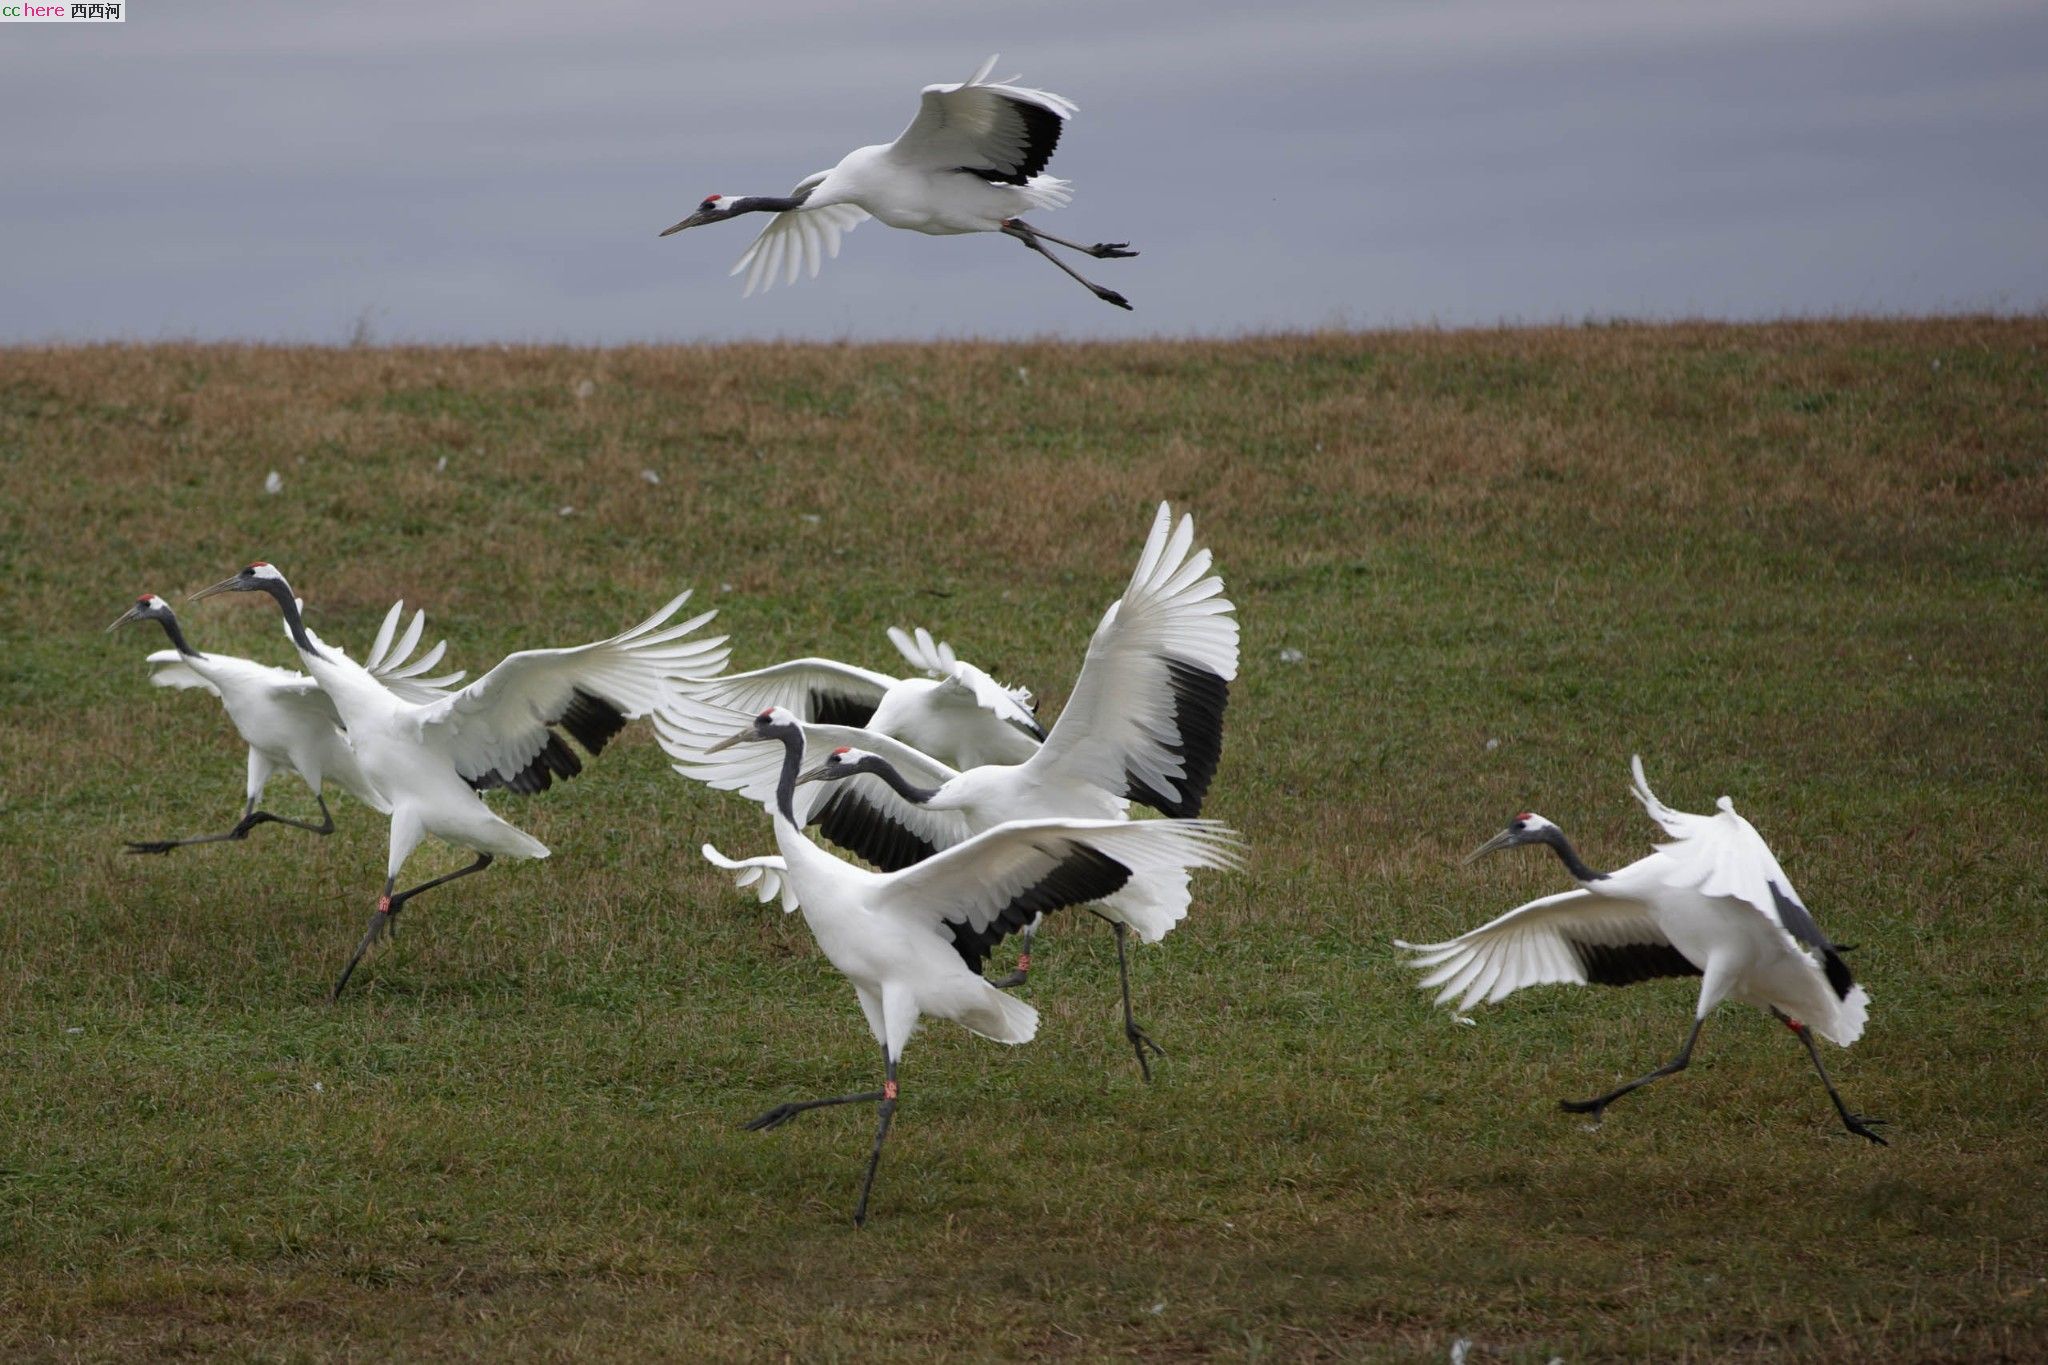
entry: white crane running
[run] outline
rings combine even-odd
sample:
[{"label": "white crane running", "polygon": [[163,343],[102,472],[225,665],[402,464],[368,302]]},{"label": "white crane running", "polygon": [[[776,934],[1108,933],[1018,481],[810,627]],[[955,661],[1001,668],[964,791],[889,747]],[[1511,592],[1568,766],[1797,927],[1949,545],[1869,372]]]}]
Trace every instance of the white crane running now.
[{"label": "white crane running", "polygon": [[991,945],[1045,912],[1113,895],[1136,876],[1186,876],[1193,868],[1234,868],[1237,844],[1234,833],[1213,821],[1039,820],[1000,825],[902,871],[884,874],[857,867],[814,845],[798,824],[793,799],[806,745],[800,724],[791,712],[772,707],[716,747],[751,742],[778,744],[781,762],[771,811],[781,864],[774,874],[786,881],[824,955],[851,981],[872,1034],[884,1051],[882,1089],[785,1103],[762,1113],[745,1126],[752,1131],[774,1128],[810,1109],[854,1103],[877,1103],[878,1125],[853,1219],[863,1225],[879,1159],[899,1097],[897,1065],[921,1015],[950,1019],[993,1041],[1019,1044],[1036,1034],[1037,1012],[979,975]]},{"label": "white crane running", "polygon": [[1420,984],[1461,1011],[1531,985],[1560,982],[1623,985],[1659,977],[1698,975],[1703,979],[1691,1029],[1679,1053],[1663,1066],[1593,1099],[1561,1102],[1565,1111],[1599,1117],[1619,1097],[1687,1067],[1705,1017],[1726,998],[1768,1010],[1802,1041],[1847,1131],[1885,1146],[1871,1126],[1884,1122],[1849,1111],[1828,1075],[1812,1035],[1816,1032],[1846,1049],[1861,1036],[1869,1002],[1833,943],[1821,931],[1761,836],[1724,795],[1712,817],[1676,812],[1651,793],[1639,757],[1632,760],[1634,795],[1671,840],[1649,856],[1609,874],[1587,866],[1555,823],[1525,811],[1469,857],[1516,845],[1544,844],[1554,851],[1581,888],[1531,902],[1455,939],[1435,944],[1395,943],[1416,954],[1411,965],[1429,972]]},{"label": "white crane running", "polygon": [[[330,779],[370,808],[388,814],[390,807],[362,773],[349,746],[333,702],[308,675],[234,656],[199,652],[188,643],[172,608],[156,594],[144,594],[108,631],[132,622],[155,621],[162,626],[173,648],[150,653],[151,682],[160,687],[201,689],[219,698],[233,726],[248,747],[245,807],[237,824],[222,833],[126,843],[130,854],[164,854],[188,845],[241,840],[260,824],[276,823],[327,836],[336,828],[321,788]],[[421,677],[438,664],[446,650],[444,640],[416,659],[410,659],[424,628],[424,612],[416,612],[403,638],[393,648],[393,635],[404,610],[402,600],[390,608],[363,667],[382,685],[409,702],[432,702],[466,675],[461,670],[435,677]],[[269,779],[279,768],[295,772],[315,795],[323,819],[319,825],[257,809]]]},{"label": "white crane running", "polygon": [[[368,929],[333,989],[337,999],[359,960],[415,895],[488,868],[496,856],[544,858],[549,848],[495,814],[477,794],[494,786],[531,794],[580,773],[583,764],[553,728],[558,725],[594,756],[631,720],[674,697],[677,677],[714,675],[725,661],[724,637],[688,638],[716,612],[669,624],[691,594],[685,590],[644,622],[610,639],[579,647],[517,651],[465,688],[430,703],[411,703],[396,697],[363,668],[309,635],[284,574],[262,561],[194,595],[197,599],[228,592],[262,592],[276,601],[306,669],[333,700],[363,773],[391,805],[387,876]],[[475,863],[394,894],[398,872],[428,833],[478,853]]]},{"label": "white crane running", "polygon": [[914,637],[892,626],[888,634],[907,660],[927,674],[923,677],[898,677],[838,661],[808,657],[688,684],[688,695],[743,715],[778,706],[807,721],[858,729],[896,739],[960,768],[1024,761],[1035,752],[1047,733],[1037,721],[1031,692],[1000,683],[919,628]]},{"label": "white crane running", "polygon": [[1126,243],[1081,244],[1048,234],[1023,221],[1024,212],[1064,208],[1073,196],[1068,182],[1042,174],[1076,105],[1059,95],[1012,84],[1018,77],[990,80],[998,57],[992,55],[966,83],[925,86],[918,114],[895,142],[857,148],[831,169],[805,177],[787,197],[708,195],[693,214],[663,231],[660,236],[754,212],[773,212],[774,216],[729,273],[748,272],[743,297],[773,285],[778,275],[792,285],[803,268],[815,279],[823,256],[837,257],[840,237],[871,215],[889,226],[938,236],[997,231],[1020,240],[1107,303],[1130,310],[1124,295],[1086,279],[1047,249],[1048,242],[1100,259],[1135,257]]},{"label": "white crane running", "polygon": [[[797,782],[826,782],[834,789],[799,806],[801,821],[885,871],[900,870],[1006,822],[1048,818],[1125,820],[1132,800],[1184,819],[1199,814],[1220,758],[1223,715],[1238,664],[1239,627],[1208,549],[1195,547],[1193,518],[1161,503],[1125,593],[1106,610],[1091,640],[1071,697],[1042,746],[1021,763],[985,765],[961,771],[884,736],[837,726],[803,724],[808,769]],[[758,748],[711,758],[737,717],[687,702],[656,714],[656,734],[682,774],[765,804],[774,801],[778,756]],[[1190,899],[1187,877],[1136,877],[1095,911],[1113,929],[1117,944],[1124,1032],[1148,1081],[1149,1055],[1165,1055],[1133,1016],[1125,937],[1129,929],[1144,943],[1157,942],[1185,916]],[[1017,972],[996,984],[1020,985],[1030,970],[1030,930],[1027,926]]]}]

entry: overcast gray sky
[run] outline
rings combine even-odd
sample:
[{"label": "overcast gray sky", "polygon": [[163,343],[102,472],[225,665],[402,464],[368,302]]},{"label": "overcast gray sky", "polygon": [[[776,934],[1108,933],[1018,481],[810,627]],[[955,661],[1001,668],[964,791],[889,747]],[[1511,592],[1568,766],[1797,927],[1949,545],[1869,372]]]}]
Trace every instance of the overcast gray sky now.
[{"label": "overcast gray sky", "polygon": [[[1274,328],[1982,309],[2029,312],[2048,306],[2048,3],[1999,0],[1309,0],[950,4],[749,0],[714,5],[515,0],[300,5],[241,0],[133,0],[126,25],[0,25],[0,340],[242,338],[342,341],[365,319],[376,339],[614,342],[655,339],[1210,334]],[[1050,170],[1075,182],[1076,202],[1040,225],[1083,240],[1130,240],[1140,259],[1085,264],[1138,306],[1128,315],[1096,301],[1016,243],[996,236],[935,238],[864,224],[818,278],[747,300],[726,273],[761,219],[655,238],[708,192],[778,194],[855,146],[894,138],[927,82],[962,80],[994,50],[1004,69],[1080,104]]]}]

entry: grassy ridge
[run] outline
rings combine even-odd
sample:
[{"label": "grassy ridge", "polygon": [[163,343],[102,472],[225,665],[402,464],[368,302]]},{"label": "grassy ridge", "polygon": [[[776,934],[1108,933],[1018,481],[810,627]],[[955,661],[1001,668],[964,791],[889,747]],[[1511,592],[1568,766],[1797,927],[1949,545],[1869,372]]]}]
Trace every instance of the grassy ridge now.
[{"label": "grassy ridge", "polygon": [[[283,1356],[1077,1355],[1438,1358],[1461,1335],[1482,1359],[1600,1356],[2029,1359],[2048,1349],[2044,837],[2048,837],[2048,322],[1968,320],[1269,338],[1227,343],[351,351],[170,346],[0,351],[0,646],[0,869],[0,1352],[12,1357]],[[682,784],[638,726],[581,779],[507,812],[555,853],[436,893],[336,1010],[323,997],[382,880],[383,823],[341,797],[331,840],[266,828],[241,845],[124,859],[117,840],[223,828],[240,803],[241,751],[210,700],[147,688],[143,637],[97,635],[140,590],[182,595],[259,556],[286,567],[322,634],[360,649],[393,596],[419,603],[472,670],[519,646],[594,639],[688,584],[720,608],[741,668],[809,652],[890,666],[883,626],[923,623],[1057,713],[1097,614],[1122,585],[1158,497],[1191,506],[1240,607],[1246,653],[1211,809],[1250,837],[1253,871],[1202,880],[1191,919],[1135,965],[1141,1015],[1172,1057],[1145,1089],[1117,1031],[1111,940],[1079,919],[1046,935],[1030,995],[1046,1016],[1033,1046],[1003,1050],[940,1024],[915,1040],[869,1230],[846,1227],[869,1119],[828,1111],[766,1136],[736,1126],[772,1101],[869,1083],[874,1059],[851,996],[797,922],[733,897],[693,851],[760,852],[766,824],[738,802]],[[1691,988],[1529,992],[1459,1028],[1425,1003],[1385,940],[1446,935],[1560,883],[1535,854],[1462,870],[1456,857],[1529,804],[1562,823],[1596,864],[1634,857],[1650,830],[1625,794],[1632,749],[1673,805],[1703,810],[1725,790],[1760,827],[1873,992],[1871,1031],[1830,1063],[1851,1104],[1893,1121],[1886,1151],[1841,1134],[1795,1043],[1753,1011],[1723,1009],[1688,1075],[1619,1104],[1596,1134],[1554,1109],[1674,1050]],[[196,645],[284,661],[273,613],[233,599],[184,614]],[[411,865],[424,876],[466,859],[432,844]],[[276,808],[311,808],[282,778]]]}]

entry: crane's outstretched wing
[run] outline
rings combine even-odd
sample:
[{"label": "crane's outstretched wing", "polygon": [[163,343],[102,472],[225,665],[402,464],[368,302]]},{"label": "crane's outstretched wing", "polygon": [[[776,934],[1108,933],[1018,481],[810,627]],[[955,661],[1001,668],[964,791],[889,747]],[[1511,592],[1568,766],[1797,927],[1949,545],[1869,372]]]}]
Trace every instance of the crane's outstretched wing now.
[{"label": "crane's outstretched wing", "polygon": [[[799,823],[818,826],[823,836],[886,872],[906,867],[969,838],[971,831],[962,812],[931,809],[904,799],[877,776],[866,775],[799,786],[793,807]],[[712,754],[707,750],[745,727],[749,715],[682,697],[655,713],[656,739],[674,760],[675,771],[720,790],[733,791],[772,809],[785,757],[782,745],[759,743],[739,744]],[[885,735],[861,729],[804,722],[805,769],[820,764],[837,747],[859,747],[887,759],[914,787],[938,787],[958,774],[952,768]]]},{"label": "crane's outstretched wing", "polygon": [[[446,640],[440,641],[418,659],[407,662],[424,629],[424,610],[417,610],[398,647],[392,648],[392,638],[404,611],[402,598],[389,608],[363,666],[392,693],[404,701],[417,705],[434,702],[447,695],[450,688],[468,675],[466,669],[428,678],[417,676],[436,666],[446,652]],[[348,652],[330,644],[306,627],[309,638],[322,650],[347,658]],[[293,637],[288,620],[282,628],[288,640]],[[304,602],[297,603],[303,614]]]},{"label": "crane's outstretched wing", "polygon": [[1434,1003],[1445,1004],[1457,997],[1456,1009],[1462,1013],[1481,1001],[1493,1003],[1526,986],[1553,983],[1622,985],[1658,977],[1699,975],[1701,970],[1672,946],[1639,902],[1604,897],[1579,889],[1533,900],[1453,940],[1435,944],[1413,944],[1395,939],[1395,946],[1417,954],[1409,965],[1429,972],[1419,984],[1422,989],[1442,988]]},{"label": "crane's outstretched wing", "polygon": [[668,624],[691,595],[686,590],[641,624],[608,640],[573,648],[529,650],[512,654],[469,686],[417,711],[422,742],[446,755],[465,779],[480,790],[502,785],[523,794],[548,789],[554,777],[571,778],[581,771],[581,760],[550,727],[558,724],[590,752],[596,755],[629,719],[640,717],[677,695],[677,679],[715,674],[728,656],[723,637],[687,638],[717,614],[710,610],[679,624]]},{"label": "crane's outstretched wing", "polygon": [[1078,111],[1072,102],[1056,94],[1009,84],[1017,77],[990,81],[997,57],[992,55],[968,81],[960,84],[940,84],[924,87],[918,113],[887,151],[890,160],[923,171],[963,171],[993,182],[1022,185],[1045,170],[1058,143],[1064,120]]},{"label": "crane's outstretched wing", "polygon": [[[784,276],[784,284],[794,284],[801,269],[815,279],[824,257],[836,258],[842,236],[871,215],[857,205],[842,202],[813,207],[800,207],[774,214],[729,272],[732,276],[747,272],[743,298],[757,290],[772,288],[778,275]],[[791,198],[806,198],[830,173],[819,172],[805,178],[792,191]]]},{"label": "crane's outstretched wing", "polygon": [[[232,680],[234,690],[263,693],[274,703],[296,714],[305,724],[317,730],[322,724],[339,728],[342,722],[332,701],[310,676],[285,668],[262,664],[240,657],[208,653],[205,657],[210,671]],[[151,680],[154,685],[179,688],[199,688],[221,697],[217,685],[188,666],[175,649],[154,652],[146,659],[152,666]]]},{"label": "crane's outstretched wing", "polygon": [[764,904],[780,896],[784,913],[791,913],[800,907],[793,885],[788,881],[786,862],[780,855],[768,855],[738,860],[730,859],[708,842],[701,846],[700,853],[711,864],[734,875],[735,889],[750,890],[759,903]]},{"label": "crane's outstretched wing", "polygon": [[939,678],[947,674],[959,659],[949,643],[935,640],[928,630],[920,626],[915,629],[914,635],[892,625],[887,631],[888,637],[909,664],[933,678]]},{"label": "crane's outstretched wing", "polygon": [[740,713],[743,720],[772,707],[780,707],[807,721],[848,726],[865,726],[896,678],[870,670],[821,658],[802,658],[759,669],[687,683],[683,690],[691,697]]},{"label": "crane's outstretched wing", "polygon": [[1162,503],[1135,571],[1122,598],[1108,609],[1092,638],[1075,688],[1042,749],[1027,762],[1180,817],[1198,814],[1220,758],[1223,714],[1238,665],[1239,628],[1207,548],[1195,550],[1193,518],[1184,514],[1176,526],[1169,505]]},{"label": "crane's outstretched wing", "polygon": [[424,627],[424,610],[416,610],[406,631],[394,647],[393,638],[405,604],[402,599],[392,605],[382,623],[363,666],[388,689],[405,701],[422,704],[437,700],[467,675],[467,670],[459,670],[433,677],[420,676],[435,667],[446,653],[447,643],[442,639],[417,659],[407,660],[420,641]]},{"label": "crane's outstretched wing", "polygon": [[1215,821],[1165,820],[1131,822],[1058,819],[1008,822],[877,882],[870,903],[875,910],[944,929],[967,966],[979,972],[994,944],[1049,911],[1110,896],[1135,876],[1181,873],[1200,867],[1223,869],[1239,866],[1241,843],[1234,831]]},{"label": "crane's outstretched wing", "polygon": [[175,647],[151,652],[145,661],[151,665],[151,681],[154,686],[184,689],[201,689],[219,698],[219,690],[209,681],[193,670],[185,663],[183,655]]},{"label": "crane's outstretched wing", "polygon": [[1719,798],[1717,815],[1707,816],[1679,812],[1665,805],[1650,789],[1639,756],[1632,756],[1633,793],[1651,817],[1674,841],[1657,847],[1668,859],[1667,885],[1693,889],[1704,895],[1739,899],[1769,918],[1793,940],[1816,954],[1837,997],[1846,998],[1855,981],[1837,948],[1821,930],[1762,837],[1725,796]]}]

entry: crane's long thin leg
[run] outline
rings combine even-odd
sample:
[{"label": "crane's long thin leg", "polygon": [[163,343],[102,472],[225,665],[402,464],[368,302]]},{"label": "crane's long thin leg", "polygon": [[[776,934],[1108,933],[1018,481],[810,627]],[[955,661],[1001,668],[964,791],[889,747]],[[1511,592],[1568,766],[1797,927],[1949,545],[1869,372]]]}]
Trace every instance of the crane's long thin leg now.
[{"label": "crane's long thin leg", "polygon": [[1101,243],[1085,245],[1059,237],[1032,226],[1019,223],[1040,238],[1099,259],[1133,258],[1139,255],[1138,251],[1128,250],[1128,243]]},{"label": "crane's long thin leg", "polygon": [[395,877],[388,877],[365,934],[333,988],[331,999],[337,1000],[363,956],[373,944],[395,925],[396,917],[410,899],[424,892],[486,869],[494,860],[491,854],[480,853],[474,863],[394,895]]},{"label": "crane's long thin leg", "polygon": [[1036,924],[1024,930],[1020,936],[1020,948],[1015,969],[1004,977],[992,981],[991,984],[1001,989],[1011,989],[1026,984],[1031,963],[1032,951],[1036,930]]},{"label": "crane's long thin leg", "polygon": [[884,1099],[884,1091],[878,1090],[780,1104],[762,1113],[742,1125],[748,1131],[766,1131],[780,1126],[802,1113],[812,1109],[855,1103],[875,1102]]},{"label": "crane's long thin leg", "polygon": [[222,833],[165,840],[145,841],[126,841],[126,851],[131,854],[166,854],[177,848],[190,845],[242,840],[258,825],[272,822],[303,829],[325,836],[336,828],[323,798],[317,796],[324,823],[316,825],[255,809],[257,800],[253,797],[246,803],[241,817],[235,826]]},{"label": "crane's long thin leg", "polygon": [[1844,1125],[1848,1131],[1880,1145],[1889,1145],[1885,1138],[1873,1131],[1870,1126],[1883,1124],[1887,1120],[1854,1114],[1848,1109],[1828,1074],[1809,1028],[1774,1007],[1771,1012],[1802,1041],[1825,1088]]},{"label": "crane's long thin leg", "polygon": [[1559,1103],[1566,1112],[1592,1114],[1597,1122],[1606,1107],[1617,1099],[1657,1080],[1683,1070],[1688,1066],[1692,1052],[1704,1021],[1704,1015],[1696,1015],[1686,1041],[1680,1051],[1670,1062],[1601,1096],[1581,1101],[1564,1100]]},{"label": "crane's long thin leg", "polygon": [[1011,219],[1004,224],[1001,231],[1018,239],[1103,300],[1126,310],[1132,310],[1132,305],[1118,292],[1096,284],[1087,279],[1051,253],[1042,243],[1036,230],[1018,219]]},{"label": "crane's long thin leg", "polygon": [[1121,994],[1125,1036],[1134,1048],[1143,1078],[1148,1084],[1153,1080],[1147,1053],[1164,1059],[1167,1054],[1135,1020],[1132,1006],[1126,944],[1127,925],[1111,919],[1110,924],[1114,931],[1119,963]]},{"label": "crane's long thin leg", "polygon": [[864,1177],[853,1220],[858,1228],[864,1226],[870,1194],[874,1183],[883,1146],[889,1131],[898,1100],[898,1084],[896,1078],[896,1061],[888,1056],[888,1049],[885,1044],[885,1084],[878,1110],[878,1127]]}]

